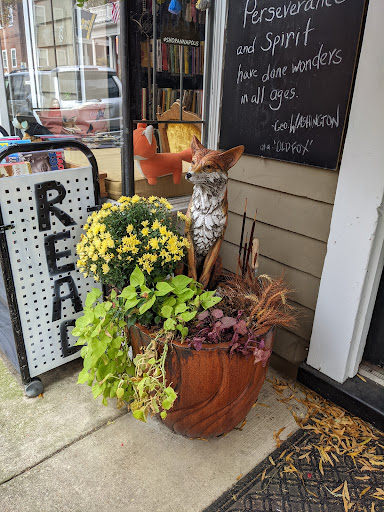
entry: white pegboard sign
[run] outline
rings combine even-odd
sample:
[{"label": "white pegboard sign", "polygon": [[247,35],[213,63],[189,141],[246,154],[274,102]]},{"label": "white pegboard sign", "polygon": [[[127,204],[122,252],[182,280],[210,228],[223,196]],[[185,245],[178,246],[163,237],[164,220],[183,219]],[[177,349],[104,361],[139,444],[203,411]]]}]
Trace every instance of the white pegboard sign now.
[{"label": "white pegboard sign", "polygon": [[4,225],[13,225],[12,229],[7,229],[6,234],[9,255],[30,376],[34,377],[74,359],[80,356],[78,347],[74,347],[75,340],[70,333],[76,320],[80,316],[87,293],[94,287],[101,288],[90,278],[84,278],[76,268],[76,246],[89,213],[86,208],[95,206],[94,186],[91,166],[72,169],[0,179],[0,189],[1,207]]}]

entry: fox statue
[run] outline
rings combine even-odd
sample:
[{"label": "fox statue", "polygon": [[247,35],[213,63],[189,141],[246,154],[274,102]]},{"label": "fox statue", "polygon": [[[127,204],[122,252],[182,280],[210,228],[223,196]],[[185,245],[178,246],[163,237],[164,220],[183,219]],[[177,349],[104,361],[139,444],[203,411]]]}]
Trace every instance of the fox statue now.
[{"label": "fox statue", "polygon": [[156,185],[158,177],[172,174],[174,184],[180,184],[182,173],[182,161],[191,162],[192,156],[191,147],[178,153],[157,153],[157,146],[155,137],[153,131],[153,126],[143,123],[139,123],[137,128],[133,133],[133,142],[134,158],[137,162],[138,166],[142,173],[147,178],[149,185]]},{"label": "fox statue", "polygon": [[194,184],[193,192],[187,213],[186,230],[185,234],[191,244],[188,250],[188,275],[202,284],[205,289],[209,282],[213,268],[218,257],[227,224],[228,214],[227,188],[228,170],[237,163],[244,150],[244,146],[239,146],[224,152],[206,149],[194,135],[191,143],[192,157],[192,163],[189,171],[186,175],[186,179]]}]

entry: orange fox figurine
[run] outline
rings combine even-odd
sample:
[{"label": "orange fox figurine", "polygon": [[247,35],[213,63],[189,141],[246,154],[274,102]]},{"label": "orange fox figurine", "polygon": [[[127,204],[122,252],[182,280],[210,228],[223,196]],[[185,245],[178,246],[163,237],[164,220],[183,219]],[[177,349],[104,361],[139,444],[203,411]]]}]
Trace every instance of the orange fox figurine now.
[{"label": "orange fox figurine", "polygon": [[139,123],[137,128],[133,133],[133,141],[134,157],[142,173],[147,178],[149,185],[156,185],[158,177],[172,174],[174,184],[180,184],[182,173],[182,161],[192,162],[192,154],[191,147],[178,153],[157,153],[157,147],[156,140],[153,133],[153,125],[148,126],[144,123]]}]

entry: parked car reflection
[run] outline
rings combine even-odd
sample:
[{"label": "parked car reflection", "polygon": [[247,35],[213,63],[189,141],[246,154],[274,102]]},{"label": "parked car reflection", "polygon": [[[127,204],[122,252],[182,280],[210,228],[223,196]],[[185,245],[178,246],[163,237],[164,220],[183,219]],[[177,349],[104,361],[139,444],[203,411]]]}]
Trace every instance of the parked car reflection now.
[{"label": "parked car reflection", "polygon": [[24,117],[31,123],[31,118],[54,134],[87,135],[111,131],[120,130],[122,99],[122,85],[115,71],[111,68],[94,66],[62,66],[49,71],[39,71],[32,75],[35,87],[31,88],[31,76],[27,69],[6,75],[6,83],[9,105],[9,111],[12,116]]}]

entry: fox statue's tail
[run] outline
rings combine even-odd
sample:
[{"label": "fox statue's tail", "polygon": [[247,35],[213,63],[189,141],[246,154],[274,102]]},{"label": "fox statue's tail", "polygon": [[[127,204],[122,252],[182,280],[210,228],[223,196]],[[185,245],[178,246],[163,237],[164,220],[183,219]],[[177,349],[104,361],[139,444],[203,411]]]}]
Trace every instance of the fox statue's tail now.
[{"label": "fox statue's tail", "polygon": [[192,161],[192,152],[191,148],[188,148],[176,154],[180,155],[180,156],[183,161],[190,162]]}]

